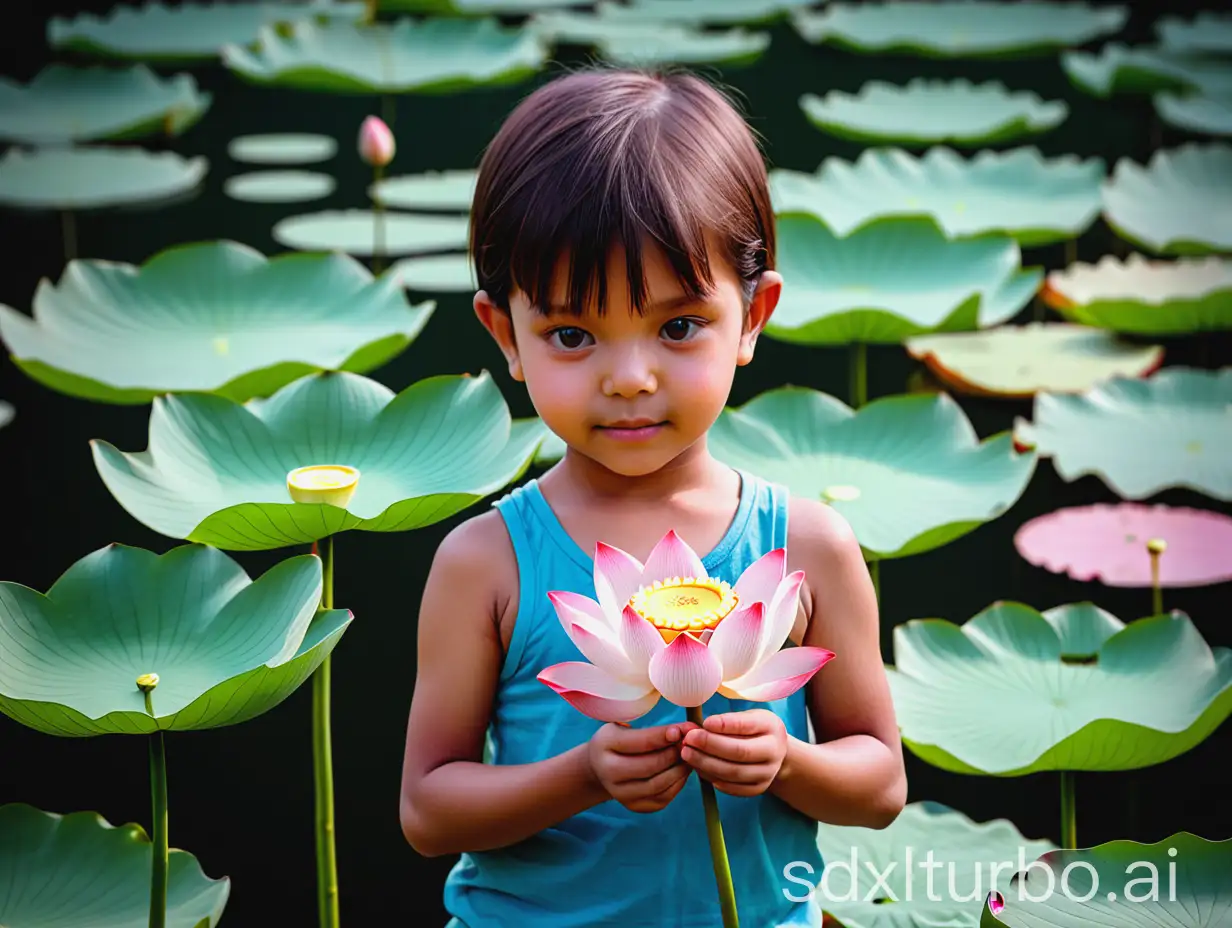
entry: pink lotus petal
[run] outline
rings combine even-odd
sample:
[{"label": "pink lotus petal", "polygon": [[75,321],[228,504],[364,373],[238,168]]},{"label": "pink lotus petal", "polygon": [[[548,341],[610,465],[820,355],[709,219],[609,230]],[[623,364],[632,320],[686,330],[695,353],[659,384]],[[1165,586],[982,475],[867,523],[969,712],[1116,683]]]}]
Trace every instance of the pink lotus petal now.
[{"label": "pink lotus petal", "polygon": [[640,561],[622,550],[598,541],[594,558],[594,582],[598,601],[612,628],[617,628],[623,608],[642,583],[643,567]]},{"label": "pink lotus petal", "polygon": [[720,693],[730,698],[761,702],[769,702],[789,696],[805,684],[821,667],[835,656],[833,652],[822,648],[810,647],[792,647],[775,652],[742,678],[729,681],[719,689]]},{"label": "pink lotus petal", "polygon": [[764,620],[766,605],[761,601],[754,601],[750,604],[740,606],[720,622],[707,643],[711,652],[722,667],[724,679],[735,679],[747,673],[755,664],[761,652],[766,624]]},{"label": "pink lotus petal", "polygon": [[597,667],[583,662],[564,662],[550,666],[539,673],[537,679],[551,688],[583,714],[604,722],[628,722],[645,714],[656,705],[660,697],[657,691],[614,680]]},{"label": "pink lotus petal", "polygon": [[672,529],[657,543],[648,556],[643,573],[643,582],[648,583],[656,580],[677,577],[687,577],[698,578],[706,576],[706,571],[699,557]]},{"label": "pink lotus petal", "polygon": [[747,605],[753,602],[761,602],[768,605],[785,576],[787,560],[785,548],[780,548],[768,552],[744,570],[735,585],[734,589],[741,603]]},{"label": "pink lotus petal", "polygon": [[667,647],[653,657],[649,666],[649,674],[651,681],[662,696],[678,706],[687,707],[701,706],[717,691],[722,681],[722,668],[708,647],[687,634],[678,634]]},{"label": "pink lotus petal", "polygon": [[805,575],[803,571],[795,571],[782,581],[768,605],[767,616],[767,626],[760,659],[764,660],[782,647],[792,631],[798,614],[800,591]]},{"label": "pink lotus petal", "polygon": [[1162,587],[1195,587],[1232,580],[1232,518],[1213,511],[1126,502],[1115,505],[1100,504],[1062,509],[1030,520],[1017,531],[1014,540],[1018,552],[1027,562],[1081,581],[1098,580],[1111,587],[1151,587],[1151,558],[1146,549],[1147,540],[1161,537],[1168,546],[1160,556],[1160,582]]},{"label": "pink lotus petal", "polygon": [[370,116],[362,122],[358,140],[358,150],[361,157],[367,164],[375,166],[387,166],[393,159],[396,148],[394,137],[387,124],[378,117]]},{"label": "pink lotus petal", "polygon": [[988,907],[991,914],[998,915],[1005,909],[1004,896],[998,891],[993,891],[988,900]]},{"label": "pink lotus petal", "polygon": [[608,636],[597,635],[580,625],[574,624],[567,630],[570,638],[586,658],[593,664],[617,680],[635,685],[649,685],[646,664],[637,667],[625,653],[619,642]]},{"label": "pink lotus petal", "polygon": [[607,619],[597,602],[579,594],[565,591],[549,591],[547,595],[553,606],[562,625],[567,633],[573,625],[580,625],[598,636],[616,640],[616,630]]},{"label": "pink lotus petal", "polygon": [[659,632],[650,622],[643,618],[630,606],[626,606],[622,612],[622,619],[619,634],[620,643],[631,666],[649,681],[648,669],[653,657],[668,646]]}]

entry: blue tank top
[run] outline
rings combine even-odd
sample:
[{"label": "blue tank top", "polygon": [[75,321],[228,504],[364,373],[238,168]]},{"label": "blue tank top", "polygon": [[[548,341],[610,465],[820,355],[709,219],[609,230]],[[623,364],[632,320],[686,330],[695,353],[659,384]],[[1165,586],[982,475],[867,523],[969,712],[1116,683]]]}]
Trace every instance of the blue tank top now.
[{"label": "blue tank top", "polygon": [[[507,848],[463,854],[445,881],[444,906],[465,928],[716,928],[722,923],[697,777],[694,773],[672,803],[656,813],[635,813],[611,799]],[[567,637],[546,595],[549,590],[567,590],[594,597],[593,561],[564,530],[533,479],[495,503],[506,524],[518,562],[520,593],[515,623],[497,690],[489,732],[495,764],[525,764],[547,759],[587,741],[601,724],[576,710],[535,676],[550,664],[585,659]],[[816,823],[773,795],[738,797],[717,793],[742,928],[821,925],[816,903],[800,902],[800,886],[785,877],[784,868],[796,860],[809,863],[814,886],[822,874]],[[748,565],[787,541],[787,489],[741,471],[742,489],[738,510],[724,538],[702,559],[709,575],[734,583]],[[804,689],[784,699],[762,704],[715,695],[702,707],[705,715],[767,707],[782,717],[788,735],[810,741]],[[631,723],[638,728],[685,720],[686,710],[662,699],[651,712]]]}]

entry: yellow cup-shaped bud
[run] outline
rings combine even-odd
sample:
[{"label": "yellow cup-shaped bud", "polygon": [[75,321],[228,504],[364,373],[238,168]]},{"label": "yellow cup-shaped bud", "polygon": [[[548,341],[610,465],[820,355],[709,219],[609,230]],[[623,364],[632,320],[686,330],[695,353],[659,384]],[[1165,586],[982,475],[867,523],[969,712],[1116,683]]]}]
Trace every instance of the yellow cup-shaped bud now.
[{"label": "yellow cup-shaped bud", "polygon": [[136,678],[136,685],[142,692],[147,693],[151,692],[158,684],[160,679],[158,673],[147,673],[141,675]]},{"label": "yellow cup-shaped bud", "polygon": [[345,465],[312,465],[292,470],[287,477],[287,487],[293,501],[300,503],[326,504],[345,509],[355,492],[360,475],[358,469]]},{"label": "yellow cup-shaped bud", "polygon": [[1147,543],[1147,549],[1150,554],[1162,554],[1166,549],[1167,545],[1165,540],[1161,538],[1152,538]]}]

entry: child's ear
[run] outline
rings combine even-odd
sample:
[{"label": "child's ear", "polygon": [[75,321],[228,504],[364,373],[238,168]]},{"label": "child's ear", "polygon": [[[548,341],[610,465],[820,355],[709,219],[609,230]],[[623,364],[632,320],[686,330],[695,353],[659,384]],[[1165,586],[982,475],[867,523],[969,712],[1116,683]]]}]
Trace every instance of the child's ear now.
[{"label": "child's ear", "polygon": [[746,365],[752,360],[757,339],[769,320],[780,298],[782,287],[782,276],[775,271],[767,270],[762,272],[747,312],[737,358],[737,365]]},{"label": "child's ear", "polygon": [[482,324],[495,340],[507,360],[510,375],[517,381],[524,381],[522,368],[513,329],[511,313],[502,309],[492,302],[484,290],[480,290],[475,295],[473,302],[474,311]]}]

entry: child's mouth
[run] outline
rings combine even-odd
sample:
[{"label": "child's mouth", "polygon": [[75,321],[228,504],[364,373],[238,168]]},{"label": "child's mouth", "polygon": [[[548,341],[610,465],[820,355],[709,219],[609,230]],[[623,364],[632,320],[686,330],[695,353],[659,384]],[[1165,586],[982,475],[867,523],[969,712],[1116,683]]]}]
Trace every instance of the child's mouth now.
[{"label": "child's mouth", "polygon": [[666,421],[653,422],[645,421],[626,422],[603,426],[595,427],[607,437],[621,441],[642,441],[653,437],[668,425]]}]

